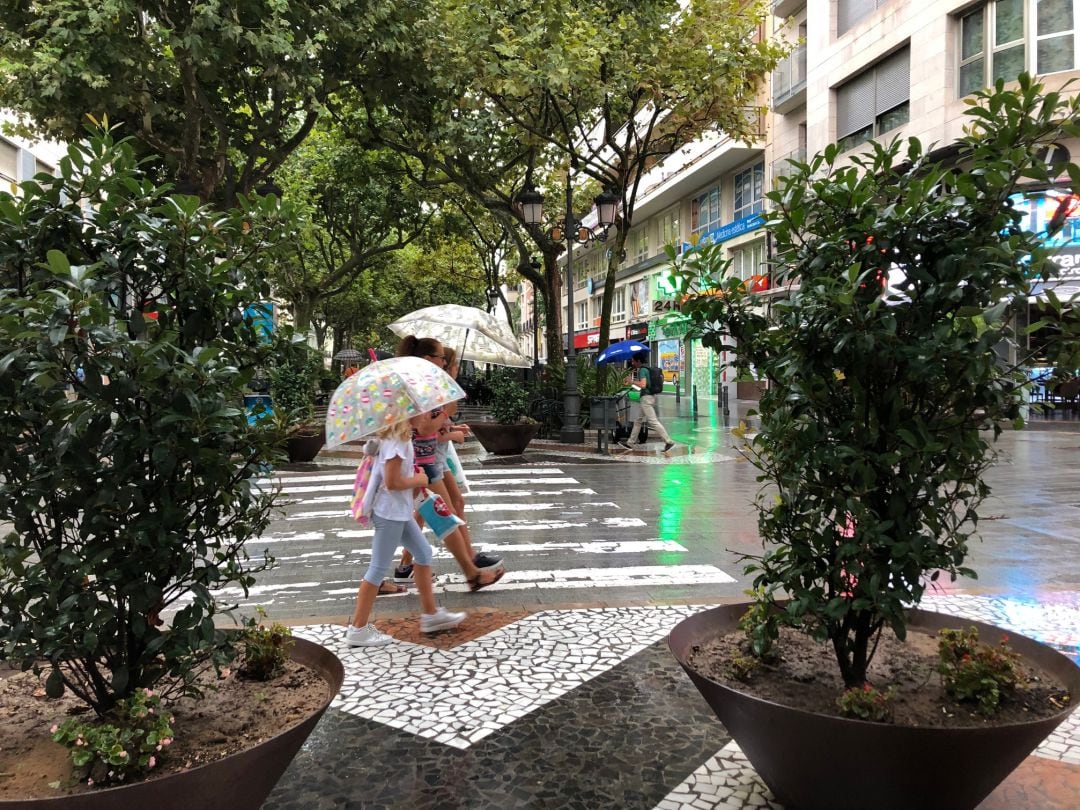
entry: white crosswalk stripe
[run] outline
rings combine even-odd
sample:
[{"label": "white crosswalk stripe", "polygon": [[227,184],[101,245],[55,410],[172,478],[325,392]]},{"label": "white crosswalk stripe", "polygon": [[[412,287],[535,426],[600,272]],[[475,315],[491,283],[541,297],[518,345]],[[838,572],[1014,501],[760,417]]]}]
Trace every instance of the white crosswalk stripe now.
[{"label": "white crosswalk stripe", "polygon": [[[466,497],[466,511],[475,550],[502,557],[507,572],[491,592],[708,585],[735,582],[730,575],[712,565],[690,562],[689,549],[676,538],[655,536],[658,527],[636,515],[621,514],[630,504],[600,499],[610,494],[583,485],[575,475],[557,467],[468,468],[470,492]],[[357,526],[348,510],[354,473],[320,473],[292,473],[260,480],[264,488],[280,488],[278,506],[284,509],[264,536],[247,544],[253,559],[267,551],[278,563],[245,598],[240,588],[223,589],[220,596],[247,605],[350,603],[370,557],[371,528]],[[457,592],[469,589],[447,549],[435,543],[436,592]]]}]

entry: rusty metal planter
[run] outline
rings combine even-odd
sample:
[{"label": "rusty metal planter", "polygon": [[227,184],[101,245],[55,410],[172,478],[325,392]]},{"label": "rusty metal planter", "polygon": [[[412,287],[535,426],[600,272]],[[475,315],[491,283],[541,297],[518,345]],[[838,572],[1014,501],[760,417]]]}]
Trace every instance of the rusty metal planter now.
[{"label": "rusty metal planter", "polygon": [[942,628],[977,627],[983,639],[1007,635],[1010,646],[1024,658],[1062,681],[1074,698],[1073,704],[1049,718],[993,727],[943,729],[898,726],[829,716],[781,705],[743,693],[700,675],[686,663],[693,647],[737,629],[738,620],[749,605],[735,604],[704,611],[681,621],[668,636],[671,651],[777,799],[789,810],[933,809],[958,810],[975,807],[1068,716],[1080,694],[1080,667],[1058,652],[1031,639],[984,623],[921,610],[910,611],[910,628],[935,633]]},{"label": "rusty metal planter", "polygon": [[296,435],[286,439],[286,445],[288,456],[290,462],[309,462],[315,459],[325,443],[325,428],[323,427],[316,433],[308,435]]},{"label": "rusty metal planter", "polygon": [[539,423],[504,424],[493,422],[474,422],[469,424],[471,430],[485,450],[496,455],[513,455],[522,454],[539,429]]},{"label": "rusty metal planter", "polygon": [[317,671],[327,683],[327,698],[318,709],[299,723],[252,747],[202,766],[132,784],[73,795],[26,800],[0,801],[0,810],[129,810],[134,807],[162,810],[257,810],[268,796],[341,687],[344,675],[343,665],[333,653],[319,645],[304,639],[295,638],[290,655],[293,660]]}]

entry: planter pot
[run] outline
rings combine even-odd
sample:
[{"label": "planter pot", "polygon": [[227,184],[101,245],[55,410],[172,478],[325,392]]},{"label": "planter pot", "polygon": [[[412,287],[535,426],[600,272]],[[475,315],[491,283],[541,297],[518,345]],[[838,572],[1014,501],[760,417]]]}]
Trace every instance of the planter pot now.
[{"label": "planter pot", "polygon": [[290,437],[286,440],[286,448],[290,462],[309,462],[315,459],[325,443],[325,427],[317,433],[310,435],[301,435]]},{"label": "planter pot", "polygon": [[[686,663],[693,647],[737,629],[737,622],[749,605],[735,604],[705,611],[680,622],[669,635],[669,648],[767,785],[786,809],[821,810],[911,808],[953,810],[976,807],[1070,712],[1073,706],[1045,719],[996,727],[947,729],[904,727],[829,716],[787,707],[743,693],[698,674]],[[935,633],[942,628],[978,627],[982,638],[1008,637],[1008,644],[1026,660],[1058,678],[1075,698],[1080,697],[1080,668],[1062,654],[1035,641],[986,624],[927,611],[912,610],[909,627]]]},{"label": "planter pot", "polygon": [[485,450],[496,455],[510,455],[521,454],[535,436],[539,428],[539,423],[504,424],[492,422],[473,422],[468,426]]},{"label": "planter pot", "polygon": [[133,784],[69,796],[20,801],[0,801],[0,810],[125,810],[129,808],[153,808],[157,810],[257,810],[264,802],[341,687],[344,676],[343,665],[333,653],[319,645],[304,639],[294,638],[291,653],[292,660],[318,671],[327,683],[327,698],[316,711],[297,724],[255,746],[199,767]]},{"label": "planter pot", "polygon": [[736,398],[742,400],[759,401],[763,392],[766,390],[766,383],[761,381],[736,381]]}]

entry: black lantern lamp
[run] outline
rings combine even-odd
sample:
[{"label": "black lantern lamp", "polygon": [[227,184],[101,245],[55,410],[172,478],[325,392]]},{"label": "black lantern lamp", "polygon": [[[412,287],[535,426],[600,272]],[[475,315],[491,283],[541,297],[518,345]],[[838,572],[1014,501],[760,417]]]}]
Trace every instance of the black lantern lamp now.
[{"label": "black lantern lamp", "polygon": [[[567,175],[565,217],[550,228],[549,235],[553,241],[566,243],[567,339],[563,426],[560,432],[560,442],[580,444],[584,442],[584,431],[580,423],[580,393],[577,386],[577,371],[574,341],[574,283],[572,258],[574,241],[584,246],[595,241],[605,241],[610,227],[616,222],[619,198],[607,188],[594,199],[598,224],[595,230],[574,217],[571,176]],[[514,198],[526,224],[535,226],[543,224],[543,196],[530,183]]]},{"label": "black lantern lamp", "polygon": [[498,289],[493,286],[488,289],[486,293],[488,304],[488,311],[494,313],[500,301],[500,294]]}]

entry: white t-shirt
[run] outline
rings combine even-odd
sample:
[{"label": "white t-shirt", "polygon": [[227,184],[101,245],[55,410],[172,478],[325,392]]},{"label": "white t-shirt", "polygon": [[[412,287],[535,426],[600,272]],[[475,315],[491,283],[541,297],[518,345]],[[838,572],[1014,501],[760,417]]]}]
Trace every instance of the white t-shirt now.
[{"label": "white t-shirt", "polygon": [[[382,475],[383,482],[375,496],[374,513],[380,517],[392,520],[412,520],[414,509],[413,489],[409,488],[402,490],[388,490],[385,485],[385,466],[388,460],[395,458],[401,458],[401,473],[403,477],[413,476],[414,456],[411,440],[382,439],[375,469]],[[373,479],[377,471],[373,471]]]}]

